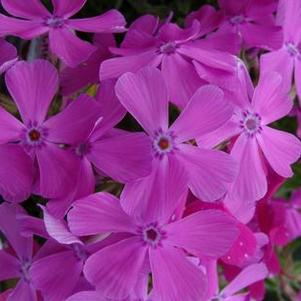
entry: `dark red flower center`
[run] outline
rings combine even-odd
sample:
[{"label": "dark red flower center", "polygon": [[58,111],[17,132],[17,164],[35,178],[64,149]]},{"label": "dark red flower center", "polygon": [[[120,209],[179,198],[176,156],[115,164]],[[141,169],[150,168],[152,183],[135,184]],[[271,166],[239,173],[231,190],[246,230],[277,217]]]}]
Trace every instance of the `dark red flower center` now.
[{"label": "dark red flower center", "polygon": [[166,138],[162,137],[162,139],[161,137],[158,143],[158,147],[159,146],[161,150],[165,150],[169,148],[170,146],[170,141]]},{"label": "dark red flower center", "polygon": [[41,133],[38,130],[34,129],[32,130],[28,133],[28,135],[31,141],[35,142],[39,141],[41,137]]},{"label": "dark red flower center", "polygon": [[146,235],[147,239],[152,241],[156,241],[158,237],[158,232],[153,229],[150,229],[146,231]]}]

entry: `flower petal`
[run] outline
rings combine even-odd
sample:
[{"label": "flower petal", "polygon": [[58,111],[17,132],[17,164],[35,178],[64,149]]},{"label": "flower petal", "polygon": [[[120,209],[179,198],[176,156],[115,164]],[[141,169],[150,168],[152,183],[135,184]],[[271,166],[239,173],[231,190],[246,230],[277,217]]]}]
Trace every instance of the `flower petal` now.
[{"label": "flower petal", "polygon": [[73,254],[72,250],[69,250],[56,253],[42,258],[35,261],[30,268],[30,272],[31,280],[34,286],[39,290],[40,290],[45,299],[50,301],[63,300],[71,294],[74,288],[80,277],[82,271],[83,263]]},{"label": "flower petal", "polygon": [[178,221],[168,224],[166,228],[168,244],[181,248],[183,248],[190,253],[198,257],[209,257],[213,259],[218,258],[228,252],[237,238],[239,232],[235,220],[220,210],[202,210],[185,217]]},{"label": "flower petal", "polygon": [[168,100],[167,89],[164,80],[160,71],[155,68],[147,67],[134,74],[132,73],[127,73],[120,77],[116,85],[115,90],[118,98],[123,105],[136,119],[150,136],[152,135],[161,128],[165,132],[168,126]]},{"label": "flower petal", "polygon": [[4,9],[10,14],[16,17],[18,17],[28,19],[42,19],[51,15],[49,12],[46,8],[41,2],[40,0],[29,0],[25,2],[24,1],[6,0],[2,0],[1,3]]},{"label": "flower petal", "polygon": [[[187,103],[191,97],[195,92],[204,82],[197,74],[193,65],[185,60],[181,55],[175,53],[163,57],[162,64],[161,68],[163,76],[166,82],[170,97],[170,101],[175,104],[180,108],[184,108]],[[188,79],[183,81],[183,78]]]},{"label": "flower petal", "polygon": [[30,195],[32,191],[33,186],[34,174],[34,169],[32,160],[19,145],[11,144],[6,144],[4,145],[0,145],[0,193],[5,200],[12,202],[21,202],[27,199]]},{"label": "flower petal", "polygon": [[194,195],[204,201],[214,201],[222,197],[227,190],[227,184],[233,182],[237,174],[237,164],[231,156],[221,151],[213,150],[203,149],[187,144],[182,144],[180,150],[177,154],[178,158],[182,161],[189,175],[189,183],[188,185]]},{"label": "flower petal", "polygon": [[89,196],[75,202],[72,209],[68,212],[68,224],[72,233],[79,236],[97,234],[107,232],[131,232],[135,233],[136,227],[128,215],[121,208],[119,200],[114,196],[104,192],[100,192]]},{"label": "flower petal", "polygon": [[13,300],[32,301],[37,301],[36,291],[35,290],[32,286],[31,284],[26,281],[22,280],[20,280],[17,284],[16,286],[8,296],[7,300]]},{"label": "flower petal", "polygon": [[184,142],[216,130],[230,119],[232,115],[233,109],[230,103],[224,99],[224,95],[221,89],[216,86],[210,85],[205,85],[197,90],[183,111],[170,128],[170,130],[174,132],[179,142]]},{"label": "flower petal", "polygon": [[5,40],[0,38],[0,74],[2,74],[4,72],[14,64],[17,60],[17,50],[13,45],[9,43]]},{"label": "flower petal", "polygon": [[275,171],[275,172],[284,177],[291,177],[293,174],[290,165],[297,161],[300,157],[301,153],[301,143],[299,139],[292,134],[281,131],[265,126],[261,134],[257,138],[259,144],[266,158],[271,166]]},{"label": "flower petal", "polygon": [[66,301],[84,301],[82,300],[89,301],[107,301],[107,298],[102,298],[98,292],[94,291],[83,291],[78,293],[77,293],[73,295],[66,299]]},{"label": "flower petal", "polygon": [[54,8],[54,13],[56,16],[65,17],[67,18],[76,14],[85,4],[87,0],[51,0]]},{"label": "flower petal", "polygon": [[56,115],[51,117],[44,123],[45,127],[49,128],[49,132],[46,140],[57,143],[76,145],[84,142],[88,137],[93,128],[96,121],[99,116],[100,112],[99,106],[95,100],[91,97],[85,94],[81,94],[76,100],[72,102],[62,111]]},{"label": "flower petal", "polygon": [[109,33],[115,33],[122,32],[126,30],[125,28],[126,22],[122,14],[118,10],[112,9],[101,15],[94,17],[87,18],[83,19],[72,19],[68,20],[68,26],[74,29],[85,32],[100,33],[104,32]]},{"label": "flower petal", "polygon": [[85,61],[90,57],[92,53],[96,51],[96,47],[86,41],[80,39],[72,32],[67,28],[63,27],[58,29],[51,29],[49,33],[49,44],[51,51],[61,59],[67,66],[74,67]]},{"label": "flower petal", "polygon": [[[293,106],[293,102],[287,94],[288,93],[283,92],[282,82],[282,78],[279,73],[274,72],[269,73],[265,73],[261,78],[255,90],[253,98],[253,103],[255,111],[260,115],[264,124],[268,124],[281,118],[287,115],[291,110]],[[273,110],[270,109],[273,108]]]},{"label": "flower petal", "polygon": [[261,199],[267,191],[267,182],[265,172],[263,166],[262,159],[260,156],[258,146],[256,139],[252,138],[249,139],[245,134],[241,134],[235,143],[233,148],[231,154],[236,161],[239,162],[239,171],[237,177],[235,181],[232,185],[231,189],[229,193],[229,198],[235,200],[243,199],[246,201],[253,201]]},{"label": "flower petal", "polygon": [[30,122],[36,122],[39,124],[43,122],[46,116],[50,104],[58,88],[58,73],[54,66],[50,63],[44,60],[36,60],[32,62],[27,62],[21,61],[17,63],[7,72],[5,77],[7,86],[10,93],[17,105],[23,120],[27,125]]},{"label": "flower petal", "polygon": [[105,248],[95,253],[88,258],[84,267],[84,274],[88,281],[95,286],[97,291],[98,291],[106,298],[119,300],[128,297],[131,292],[134,288],[137,282],[139,273],[142,268],[146,253],[147,248],[144,248],[142,243],[138,237],[132,237],[121,241]]},{"label": "flower petal", "polygon": [[18,260],[14,257],[8,253],[3,250],[0,250],[0,267],[1,265],[0,274],[0,281],[7,280],[15,278],[18,278],[20,275],[19,268],[20,270],[20,264]]},{"label": "flower petal", "polygon": [[153,279],[153,292],[155,297],[154,300],[171,301],[177,300],[194,301],[198,300],[201,301],[205,301],[204,297],[206,290],[207,283],[206,278],[201,269],[189,261],[183,252],[179,249],[168,247],[161,248],[151,249],[149,252],[151,268]]}]

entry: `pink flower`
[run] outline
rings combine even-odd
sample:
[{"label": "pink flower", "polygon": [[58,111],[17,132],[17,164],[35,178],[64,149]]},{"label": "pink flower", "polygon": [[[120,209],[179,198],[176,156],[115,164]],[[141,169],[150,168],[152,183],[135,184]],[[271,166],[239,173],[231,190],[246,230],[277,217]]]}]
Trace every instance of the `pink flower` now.
[{"label": "pink flower", "polygon": [[[14,100],[19,110],[23,123],[3,110],[0,119],[4,129],[1,133],[1,139],[10,144],[8,146],[21,145],[26,152],[32,157],[38,167],[38,171],[35,191],[45,197],[56,197],[65,195],[73,188],[74,180],[78,166],[78,158],[63,146],[75,144],[92,129],[98,114],[98,106],[87,96],[82,96],[72,103],[62,112],[52,117],[46,119],[47,112],[58,87],[58,75],[56,70],[48,61],[39,60],[29,63],[23,62],[19,62],[6,73],[6,82],[8,89]],[[6,164],[16,165],[16,170],[23,170],[25,162],[19,159],[14,162],[7,162]],[[24,185],[20,177],[20,184]]]},{"label": "pink flower", "polygon": [[0,74],[1,74],[11,67],[17,60],[17,51],[15,47],[14,46],[3,39],[0,38]]},{"label": "pink flower", "polygon": [[209,70],[214,75],[216,70],[229,79],[235,70],[235,57],[228,53],[217,50],[214,41],[199,41],[199,39],[204,33],[198,21],[194,21],[190,27],[183,29],[180,28],[174,23],[167,22],[161,25],[156,17],[147,15],[136,20],[131,26],[120,48],[115,49],[111,49],[114,54],[120,55],[120,57],[110,59],[103,62],[100,68],[100,79],[117,78],[126,72],[137,72],[140,68],[148,66],[159,67],[165,80],[170,97],[170,101],[179,107],[183,108],[195,92],[205,81],[201,79],[194,66],[195,61],[201,64],[205,70]]},{"label": "pink flower", "polygon": [[[232,106],[223,99],[223,92],[215,86],[208,85],[202,87],[196,92],[180,115],[172,125],[168,126],[168,95],[164,80],[160,71],[152,67],[146,67],[135,74],[129,73],[122,76],[118,81],[115,88],[117,96],[126,109],[134,116],[147,133],[151,142],[153,151],[153,170],[149,176],[127,184],[121,196],[122,205],[125,211],[131,214],[138,212],[143,215],[148,212],[148,206],[156,206],[161,202],[157,198],[158,191],[153,190],[156,185],[164,192],[174,171],[181,168],[187,179],[183,187],[175,186],[174,189],[182,193],[188,188],[199,198],[206,201],[214,201],[226,194],[227,184],[235,180],[236,172],[236,164],[229,155],[221,151],[205,149],[188,142],[193,140],[195,136],[204,135],[213,131],[225,123],[230,117],[232,113]],[[141,201],[145,195],[152,195],[151,204]],[[164,204],[168,207],[172,204]]]},{"label": "pink flower", "polygon": [[6,11],[17,18],[8,17],[4,15],[0,14],[0,35],[8,35],[10,34],[18,36],[24,39],[31,39],[47,33],[49,34],[49,42],[51,51],[60,58],[63,62],[69,66],[74,67],[87,59],[97,49],[93,45],[78,38],[72,31],[77,30],[85,32],[101,33],[120,32],[124,31],[125,20],[121,14],[116,10],[111,10],[102,15],[95,17],[83,19],[69,19],[74,15],[84,6],[86,0],[52,0],[54,10],[52,14],[46,9],[40,1],[34,0],[25,1],[1,0],[2,5]]},{"label": "pink flower", "polygon": [[202,138],[198,139],[198,143],[210,147],[214,146],[228,138],[237,137],[230,154],[240,163],[239,174],[235,181],[230,188],[228,198],[233,201],[236,200],[252,201],[261,199],[267,192],[266,166],[266,161],[273,170],[282,177],[291,177],[293,173],[290,166],[299,159],[301,152],[301,142],[294,135],[274,129],[267,125],[287,115],[291,110],[293,104],[287,94],[283,92],[282,79],[280,75],[276,73],[271,73],[262,75],[258,84],[254,91],[248,74],[243,71],[244,75],[240,75],[240,79],[241,83],[237,90],[237,107],[231,120],[218,130]]},{"label": "pink flower", "polygon": [[284,88],[286,91],[290,91],[292,84],[293,75],[294,75],[297,92],[300,97],[301,93],[301,57],[300,53],[301,47],[301,39],[299,25],[301,14],[301,5],[300,1],[279,1],[278,18],[283,28],[283,43],[276,50],[261,56],[261,67],[264,72],[268,72],[275,71],[282,75]]},{"label": "pink flower", "polygon": [[224,32],[238,32],[242,38],[243,45],[245,48],[258,47],[270,50],[279,48],[282,42],[282,35],[281,28],[275,25],[275,19],[273,15],[277,7],[277,0],[242,0],[238,1],[234,0],[219,0],[219,4],[224,17],[224,19],[220,26],[219,31]]},{"label": "pink flower", "polygon": [[[189,260],[183,250],[196,257],[217,258],[223,255],[231,246],[237,235],[237,230],[234,221],[222,212],[214,210],[201,211],[171,223],[171,217],[180,200],[173,192],[173,188],[177,185],[185,185],[185,178],[179,169],[173,176],[172,186],[166,187],[166,194],[157,194],[157,198],[161,201],[161,211],[164,211],[164,216],[150,209],[145,220],[134,220],[122,210],[118,199],[112,195],[105,193],[97,193],[74,203],[72,208],[68,214],[68,224],[71,231],[77,236],[92,235],[109,232],[118,233],[127,233],[128,237],[97,252],[87,259],[84,269],[85,276],[90,283],[94,285],[101,295],[110,299],[119,299],[126,298],[133,290],[144,265],[148,266],[153,278],[153,300],[173,301],[178,299],[187,301],[204,300],[206,283],[204,273]],[[173,198],[174,208],[166,208],[164,198]],[[140,200],[147,202],[146,198]]]}]

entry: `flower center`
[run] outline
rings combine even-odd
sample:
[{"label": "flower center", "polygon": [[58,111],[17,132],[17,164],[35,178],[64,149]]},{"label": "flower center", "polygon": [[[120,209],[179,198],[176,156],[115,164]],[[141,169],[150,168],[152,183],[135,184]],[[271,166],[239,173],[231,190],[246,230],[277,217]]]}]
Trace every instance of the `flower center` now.
[{"label": "flower center", "polygon": [[39,141],[41,136],[41,134],[37,129],[33,129],[29,131],[28,135],[29,139],[33,142]]},{"label": "flower center", "polygon": [[235,16],[231,18],[230,17],[230,22],[232,25],[236,25],[241,24],[245,21],[245,17],[242,15],[237,15]]},{"label": "flower center", "polygon": [[160,48],[160,52],[164,54],[171,54],[175,52],[177,47],[178,46],[174,43],[176,42],[170,42],[163,44]]},{"label": "flower center", "polygon": [[82,157],[86,155],[90,152],[91,146],[89,143],[83,143],[79,145],[75,148],[75,153],[80,157]]},{"label": "flower center", "polygon": [[46,26],[48,26],[52,28],[59,28],[63,27],[63,26],[65,22],[66,21],[62,18],[56,16],[52,16],[48,18],[47,18],[45,22]]},{"label": "flower center", "polygon": [[141,227],[138,231],[141,236],[144,243],[153,248],[159,247],[162,241],[165,237],[165,232],[162,231],[157,224],[158,223],[152,223],[145,226]]},{"label": "flower center", "polygon": [[20,270],[22,279],[26,282],[29,282],[30,280],[29,270],[31,265],[31,262],[29,261],[24,261],[21,265]]},{"label": "flower center", "polygon": [[256,113],[252,113],[248,111],[244,111],[242,115],[242,119],[240,121],[240,127],[244,130],[247,135],[252,137],[253,136],[256,134],[261,132],[262,130],[261,123],[261,119],[260,115]]},{"label": "flower center", "polygon": [[175,149],[174,140],[174,136],[170,133],[163,133],[160,129],[155,135],[154,139],[153,140],[153,148],[155,155],[155,156],[160,157],[171,152]]},{"label": "flower center", "polygon": [[47,133],[47,129],[37,125],[37,123],[33,122],[34,123],[30,122],[30,123],[27,128],[28,129],[25,129],[22,135],[23,145],[28,148],[29,151],[32,147],[38,147],[42,145],[43,145],[44,142],[48,132]]},{"label": "flower center", "polygon": [[77,243],[76,243],[72,245],[73,250],[75,255],[78,259],[79,260],[84,262],[87,258],[88,256],[86,251],[83,246]]},{"label": "flower center", "polygon": [[290,55],[290,56],[295,57],[300,57],[300,52],[298,48],[294,43],[288,42],[286,43],[285,44],[286,50],[287,50]]}]

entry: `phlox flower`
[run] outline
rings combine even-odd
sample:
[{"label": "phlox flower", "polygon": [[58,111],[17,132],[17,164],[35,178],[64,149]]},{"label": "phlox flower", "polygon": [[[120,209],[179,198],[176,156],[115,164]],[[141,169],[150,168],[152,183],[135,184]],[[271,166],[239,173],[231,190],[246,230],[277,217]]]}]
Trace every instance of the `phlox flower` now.
[{"label": "phlox flower", "polygon": [[99,107],[98,110],[99,117],[94,126],[76,141],[73,145],[70,150],[79,160],[79,164],[78,169],[74,172],[75,177],[72,189],[69,194],[51,200],[47,205],[51,213],[58,217],[63,217],[74,200],[84,197],[94,192],[96,182],[94,168],[100,174],[111,178],[122,183],[130,182],[146,176],[151,173],[152,163],[151,143],[145,133],[134,133],[112,128],[122,120],[126,112],[124,108],[118,100],[114,92],[115,80],[107,80],[102,82],[97,92],[95,99]]},{"label": "phlox flower", "polygon": [[[1,139],[10,145],[15,145],[22,146],[25,151],[31,156],[38,169],[34,191],[39,194],[45,197],[56,197],[65,195],[73,188],[74,182],[74,176],[78,167],[78,158],[71,152],[63,147],[65,145],[71,145],[77,142],[91,130],[98,116],[97,104],[87,96],[83,95],[73,102],[64,110],[58,114],[49,118],[45,118],[58,87],[58,75],[56,69],[49,62],[41,60],[36,60],[33,62],[17,62],[6,74],[6,81],[7,87],[17,106],[21,116],[22,122],[2,109],[0,119],[2,131],[1,134]],[[18,169],[18,164],[21,171],[25,167],[21,157],[14,162],[6,162]],[[16,180],[22,184],[22,178]]]},{"label": "phlox flower", "polygon": [[29,269],[32,263],[36,259],[33,256],[33,241],[32,237],[22,237],[19,223],[16,218],[18,214],[23,213],[23,209],[19,206],[6,203],[0,204],[0,230],[4,235],[10,246],[0,250],[0,281],[12,279],[18,279],[18,281],[15,288],[8,293],[7,300],[37,301],[37,295],[36,290],[34,287],[29,273]]},{"label": "phlox flower", "polygon": [[6,11],[17,18],[10,17],[0,14],[0,35],[15,35],[25,39],[31,39],[43,35],[47,33],[49,37],[49,45],[52,52],[56,55],[67,65],[73,67],[88,59],[88,58],[96,49],[96,47],[87,42],[80,39],[72,32],[75,30],[86,32],[101,33],[111,33],[124,31],[125,21],[123,16],[116,10],[111,10],[99,16],[81,19],[71,19],[84,5],[87,0],[51,0],[54,8],[53,12],[49,12],[43,5],[41,1],[35,0],[29,0],[24,2],[23,0],[2,0],[1,4]]},{"label": "phlox flower", "polygon": [[[125,211],[134,215],[138,212],[143,215],[152,207],[160,206],[157,196],[158,191],[153,191],[154,187],[161,189],[163,194],[168,182],[168,178],[177,165],[181,165],[185,174],[187,174],[187,180],[184,189],[188,188],[199,198],[206,201],[215,201],[226,193],[227,185],[235,179],[237,168],[234,160],[227,154],[221,151],[202,148],[202,144],[198,147],[190,143],[195,137],[209,133],[221,126],[229,119],[232,113],[232,106],[224,99],[222,90],[215,86],[207,85],[200,88],[193,96],[185,108],[171,126],[168,125],[168,98],[167,89],[161,72],[153,67],[145,67],[135,74],[128,73],[119,78],[115,88],[117,96],[126,109],[131,113],[144,129],[148,135],[152,145],[153,161],[152,173],[147,177],[128,183],[122,193],[121,202]],[[152,196],[150,205],[143,200],[145,196]],[[175,186],[175,190],[183,189],[183,187]],[[173,204],[164,204],[168,207]]]},{"label": "phlox flower", "polygon": [[2,74],[4,72],[16,62],[18,58],[17,57],[17,52],[16,48],[5,40],[1,38],[0,39],[0,74]]},{"label": "phlox flower", "polygon": [[256,88],[254,89],[248,74],[244,72],[240,77],[240,86],[237,90],[237,105],[231,120],[219,129],[203,138],[197,139],[199,144],[211,147],[229,138],[237,137],[232,147],[231,154],[239,163],[239,174],[229,190],[228,196],[230,201],[242,200],[249,201],[260,200],[267,192],[266,166],[267,164],[279,175],[283,177],[291,177],[293,173],[290,166],[299,159],[301,152],[301,142],[293,135],[267,126],[271,123],[287,115],[291,110],[293,104],[287,93],[283,92],[282,77],[276,73],[263,73]]},{"label": "phlox flower", "polygon": [[277,8],[277,1],[273,0],[242,0],[238,1],[234,0],[219,0],[218,2],[221,9],[221,13],[225,16],[219,27],[219,31],[224,32],[237,32],[242,38],[243,47],[247,48],[256,47],[263,48],[269,50],[277,49],[281,45],[282,37],[281,27],[275,25],[275,19],[273,15]]},{"label": "phlox flower", "polygon": [[282,75],[284,88],[286,91],[290,91],[292,84],[293,75],[294,77],[298,96],[301,96],[301,57],[300,53],[301,49],[301,38],[299,26],[301,15],[301,1],[279,1],[278,14],[278,22],[283,26],[283,42],[276,50],[268,53],[261,56],[260,60],[262,72],[268,72],[275,71]]},{"label": "phlox flower", "polygon": [[136,220],[132,218],[123,211],[117,198],[110,194],[101,192],[82,199],[75,202],[67,217],[69,227],[72,233],[79,236],[93,235],[104,233],[127,233],[128,237],[97,252],[88,258],[84,267],[84,275],[89,282],[94,285],[101,296],[111,299],[119,299],[127,298],[132,292],[143,269],[147,266],[152,275],[153,283],[152,299],[157,300],[171,301],[178,300],[185,300],[189,301],[204,300],[207,283],[203,272],[187,258],[184,250],[193,256],[216,259],[224,254],[230,248],[237,236],[237,229],[234,221],[221,211],[214,210],[202,211],[172,222],[172,214],[180,203],[181,199],[179,194],[172,189],[177,185],[185,186],[185,177],[180,166],[173,173],[170,185],[166,187],[165,194],[161,196],[157,194],[158,199],[173,198],[174,208],[165,208],[163,204],[168,201],[161,201],[163,214],[158,215],[156,211],[150,209],[145,220]]},{"label": "phlox flower", "polygon": [[194,66],[195,61],[201,64],[205,70],[210,70],[213,74],[217,70],[223,73],[228,79],[232,76],[235,69],[235,57],[223,51],[217,50],[214,42],[203,43],[199,42],[199,38],[208,32],[208,28],[202,29],[201,25],[198,21],[194,21],[191,26],[183,29],[174,23],[167,22],[163,24],[159,24],[158,17],[147,15],[136,20],[130,27],[120,48],[110,49],[113,53],[120,56],[107,60],[102,63],[100,69],[100,80],[111,78],[117,78],[126,72],[136,72],[141,68],[146,66],[159,67],[166,82],[171,101],[179,107],[183,108],[198,88],[207,81],[201,79]]}]

